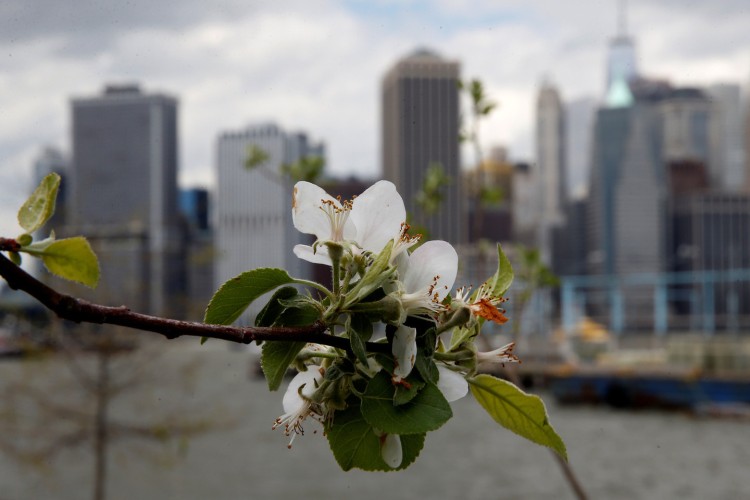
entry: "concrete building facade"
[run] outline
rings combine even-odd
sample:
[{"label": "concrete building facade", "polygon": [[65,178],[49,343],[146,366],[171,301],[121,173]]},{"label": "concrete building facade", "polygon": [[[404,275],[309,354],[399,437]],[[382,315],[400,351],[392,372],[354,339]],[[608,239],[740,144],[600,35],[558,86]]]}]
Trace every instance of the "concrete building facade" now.
[{"label": "concrete building facade", "polygon": [[[295,162],[306,156],[325,156],[322,144],[311,144],[304,133],[287,133],[275,124],[262,124],[220,134],[217,143],[217,178],[215,240],[215,281],[216,287],[245,271],[263,267],[284,268],[294,277],[310,277],[311,271],[310,264],[296,257],[292,251],[295,244],[307,242],[307,236],[297,232],[292,223],[291,202],[293,182],[281,174],[281,165]],[[265,161],[251,169],[246,168],[245,163],[251,148],[262,151],[266,157]],[[242,320],[246,321],[260,309],[253,308]]]},{"label": "concrete building facade", "polygon": [[[458,85],[460,68],[458,62],[446,60],[431,51],[419,50],[396,63],[386,74],[382,82],[382,155],[381,159],[383,176],[394,183],[404,200],[408,214],[415,223],[426,228],[430,238],[446,240],[456,245],[466,241],[466,229],[463,216],[465,208],[462,200],[459,147],[459,95]],[[434,165],[440,165],[451,182],[442,188],[442,201],[437,213],[425,213],[418,202],[418,194],[422,188],[428,171]]]},{"label": "concrete building facade", "polygon": [[178,141],[177,120],[178,104],[175,98],[162,94],[143,93],[137,85],[111,85],[101,95],[72,99],[72,154],[67,211],[68,232],[87,235],[100,259],[102,276],[96,297],[109,302],[125,303],[138,310],[158,314],[181,315],[176,299],[184,294],[184,256],[177,198]]}]

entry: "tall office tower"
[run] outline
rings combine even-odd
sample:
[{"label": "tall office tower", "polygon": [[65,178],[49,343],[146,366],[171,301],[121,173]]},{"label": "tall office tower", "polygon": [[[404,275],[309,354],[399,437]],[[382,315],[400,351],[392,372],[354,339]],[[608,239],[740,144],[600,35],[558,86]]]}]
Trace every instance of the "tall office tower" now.
[{"label": "tall office tower", "polygon": [[[593,274],[624,275],[632,273],[659,273],[664,267],[666,193],[663,164],[659,113],[657,108],[649,102],[640,102],[624,96],[621,100],[608,103],[609,107],[600,109],[597,113],[594,130],[591,180],[587,211],[589,272]],[[649,307],[653,300],[652,290],[621,290],[623,295],[614,300],[623,300],[625,314],[636,316],[639,308]]]},{"label": "tall office tower", "polygon": [[[308,236],[300,233],[293,227],[291,210],[292,182],[281,174],[281,165],[295,162],[306,156],[325,157],[323,144],[311,144],[303,133],[290,134],[273,124],[265,124],[220,134],[217,144],[217,172],[218,178],[216,202],[216,243],[215,278],[217,286],[247,270],[264,267],[285,268],[292,276],[305,278],[310,276],[312,270],[309,264],[296,257],[292,251],[295,244],[308,242]],[[245,163],[251,151],[262,152],[266,159],[260,164],[251,169],[246,168]],[[258,312],[256,308],[250,310],[241,321],[247,321],[250,316]]]},{"label": "tall office tower", "polygon": [[557,88],[546,82],[541,87],[537,95],[536,118],[536,192],[539,236],[538,241],[543,259],[549,263],[553,252],[551,235],[553,228],[561,225],[564,221],[564,212],[567,195],[565,156],[565,145],[566,137],[564,108]]},{"label": "tall office tower", "polygon": [[565,127],[566,133],[566,156],[565,163],[568,179],[568,198],[581,198],[585,193],[588,186],[587,181],[590,169],[592,132],[595,114],[598,104],[597,100],[592,97],[583,97],[567,102],[565,111],[566,121]]},{"label": "tall office tower", "polygon": [[627,84],[636,79],[638,75],[635,46],[633,39],[627,35],[626,16],[626,8],[624,0],[618,1],[617,24],[617,35],[611,39],[608,47],[607,62],[606,89],[610,90],[618,79]]},{"label": "tall office tower", "polygon": [[713,184],[717,186],[720,180],[719,172],[711,172],[713,168],[710,163],[711,151],[710,127],[713,108],[711,102],[702,90],[694,88],[673,88],[659,104],[660,112],[663,125],[663,155],[666,162],[682,161],[687,160],[701,162],[709,167],[710,176]]},{"label": "tall office tower", "polygon": [[72,99],[72,166],[70,178],[69,229],[86,235],[99,255],[102,271],[102,279],[97,290],[97,297],[108,302],[124,303],[140,310],[158,314],[180,314],[175,298],[184,295],[184,256],[181,243],[182,237],[179,224],[177,194],[177,101],[168,95],[143,93],[136,85],[106,86],[101,96]]},{"label": "tall office tower", "polygon": [[717,187],[724,191],[739,191],[746,181],[744,168],[745,160],[745,153],[743,145],[743,118],[740,86],[736,84],[723,83],[710,86],[705,90],[712,104],[711,123],[711,147],[710,174]]},{"label": "tall office tower", "polygon": [[[416,223],[427,228],[430,238],[447,240],[453,243],[462,243],[466,238],[466,225],[463,217],[464,209],[461,197],[461,185],[459,150],[459,98],[458,94],[459,62],[445,60],[431,51],[419,50],[397,62],[386,74],[382,83],[382,171],[385,178],[393,182],[404,199],[407,211]],[[450,184],[442,188],[444,194],[440,208],[436,213],[427,213],[418,203],[418,194],[423,188],[426,175],[434,164],[440,164],[451,180]]]}]

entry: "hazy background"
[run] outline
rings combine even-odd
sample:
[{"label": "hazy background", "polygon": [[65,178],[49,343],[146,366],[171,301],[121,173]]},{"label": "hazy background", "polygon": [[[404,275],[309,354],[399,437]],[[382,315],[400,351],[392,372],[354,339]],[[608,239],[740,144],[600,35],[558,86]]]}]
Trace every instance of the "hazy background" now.
[{"label": "hazy background", "polygon": [[[508,145],[512,158],[533,160],[533,105],[539,81],[546,76],[558,85],[566,101],[585,96],[600,97],[604,93],[606,44],[616,32],[616,1],[411,1],[380,0],[255,2],[236,0],[161,2],[135,0],[130,2],[5,0],[0,4],[0,234],[16,235],[15,212],[31,188],[31,163],[43,145],[54,145],[70,153],[70,97],[98,94],[105,82],[138,81],[149,91],[164,91],[180,99],[180,185],[213,185],[214,144],[218,131],[271,119],[288,129],[303,129],[326,143],[330,173],[379,176],[379,88],[382,75],[396,60],[420,46],[429,46],[448,58],[462,61],[462,78],[480,77],[491,97],[502,104],[483,129],[483,142]],[[730,81],[745,84],[750,78],[750,4],[744,0],[631,2],[626,3],[628,32],[636,39],[639,68],[644,75],[668,78],[680,85]]]}]

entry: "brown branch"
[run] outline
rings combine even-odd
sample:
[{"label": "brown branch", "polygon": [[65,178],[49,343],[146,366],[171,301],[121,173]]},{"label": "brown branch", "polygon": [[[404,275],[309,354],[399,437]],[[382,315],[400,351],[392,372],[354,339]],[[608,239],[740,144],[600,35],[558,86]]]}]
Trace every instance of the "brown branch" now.
[{"label": "brown branch", "polygon": [[4,238],[0,237],[0,251],[4,251],[17,252],[21,249],[21,245],[14,239],[10,238]]},{"label": "brown branch", "polygon": [[[314,343],[351,351],[348,339],[325,333],[329,325],[319,321],[305,327],[238,327],[223,325],[216,325],[165,318],[137,313],[124,306],[116,307],[100,305],[60,293],[36,279],[14,264],[0,253],[0,274],[12,289],[26,292],[61,318],[78,323],[111,324],[160,334],[169,339],[185,336],[193,336],[211,338],[246,344],[256,341],[296,341]],[[371,352],[391,352],[388,344],[368,342],[365,347]]]}]

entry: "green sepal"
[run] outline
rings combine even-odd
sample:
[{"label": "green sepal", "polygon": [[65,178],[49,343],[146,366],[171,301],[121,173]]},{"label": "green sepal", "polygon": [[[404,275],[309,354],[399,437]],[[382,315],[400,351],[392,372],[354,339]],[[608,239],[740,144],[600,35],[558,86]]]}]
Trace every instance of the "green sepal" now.
[{"label": "green sepal", "polygon": [[391,242],[388,242],[381,252],[377,255],[365,274],[350,291],[347,295],[346,307],[359,302],[367,297],[372,293],[383,286],[384,282],[388,279],[389,273],[386,272],[390,266],[390,258],[393,246]]},{"label": "green sepal", "polygon": [[381,440],[376,430],[364,419],[357,404],[353,402],[347,409],[334,413],[333,423],[326,432],[326,436],[335,459],[341,468],[346,471],[356,468],[368,471],[388,471],[405,469],[414,462],[419,455],[424,445],[425,433],[399,436],[402,446],[402,462],[398,468],[392,469],[383,461],[381,453]]},{"label": "green sepal", "polygon": [[250,305],[256,299],[262,295],[275,289],[282,285],[295,282],[285,270],[273,268],[261,268],[242,273],[226,282],[219,288],[212,298],[206,310],[204,318],[204,323],[226,325],[234,322]]},{"label": "green sepal", "polygon": [[27,233],[23,233],[16,238],[16,242],[20,245],[22,246],[26,246],[30,245],[33,241],[33,236]]},{"label": "green sepal", "polygon": [[449,404],[438,388],[432,384],[428,384],[408,403],[394,407],[393,401],[395,390],[389,373],[381,371],[370,380],[362,397],[361,409],[363,417],[370,425],[387,433],[403,435],[424,433],[437,429],[452,417],[452,411]]},{"label": "green sepal", "polygon": [[372,337],[373,331],[372,323],[365,315],[357,314],[352,314],[347,318],[346,325],[346,330],[349,336],[351,348],[356,357],[363,365],[367,366],[367,352],[365,343]]},{"label": "green sepal", "polygon": [[20,254],[16,252],[9,252],[9,257],[10,259],[15,265],[20,266],[22,265],[22,258]]},{"label": "green sepal", "polygon": [[565,444],[550,424],[544,403],[539,397],[527,394],[511,383],[486,374],[482,374],[468,380],[472,394],[477,401],[497,423],[519,435],[533,442],[550,448],[560,455],[563,459],[567,460],[567,456]]},{"label": "green sepal", "polygon": [[40,183],[34,191],[24,203],[18,211],[17,218],[20,225],[27,233],[32,233],[44,225],[54,213],[57,194],[59,188],[61,177],[56,173],[50,173],[42,179]]}]

